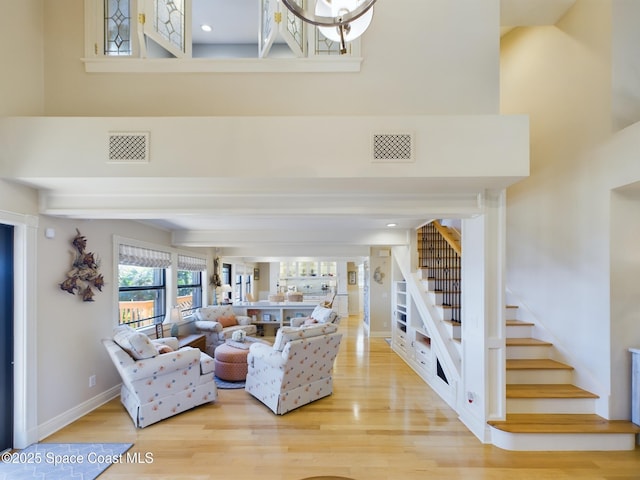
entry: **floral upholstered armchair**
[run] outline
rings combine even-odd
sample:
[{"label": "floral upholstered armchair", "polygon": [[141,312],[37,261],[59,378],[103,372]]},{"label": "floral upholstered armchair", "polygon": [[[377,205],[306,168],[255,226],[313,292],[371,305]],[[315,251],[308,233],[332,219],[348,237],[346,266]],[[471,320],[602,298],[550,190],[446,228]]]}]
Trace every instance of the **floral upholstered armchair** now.
[{"label": "floral upholstered armchair", "polygon": [[296,327],[304,325],[321,324],[332,323],[338,325],[341,318],[335,311],[322,305],[317,305],[308,317],[297,317],[291,318],[291,326]]},{"label": "floral upholstered armchair", "polygon": [[251,323],[251,318],[247,316],[236,315],[231,305],[217,305],[204,307],[197,309],[194,315],[195,319],[194,326],[197,331],[206,335],[206,349],[208,354],[212,357],[216,347],[232,337],[234,332],[240,330],[244,331],[246,335],[255,335],[257,331],[257,327]]},{"label": "floral upholstered armchair", "polygon": [[155,340],[150,340],[147,336],[128,327],[117,327],[113,339],[106,339],[102,341],[122,380],[121,401],[137,427],[144,427],[194,407],[217,399],[217,388],[214,379],[214,359],[197,349],[190,347],[178,348],[178,340],[174,337]]},{"label": "floral upholstered armchair", "polygon": [[333,393],[332,373],[334,361],[338,353],[342,334],[337,332],[338,325],[331,323],[297,327],[284,327],[279,329],[273,346],[257,343],[251,344],[248,357],[248,371],[246,379],[245,390],[263,403],[276,414],[283,414]]}]

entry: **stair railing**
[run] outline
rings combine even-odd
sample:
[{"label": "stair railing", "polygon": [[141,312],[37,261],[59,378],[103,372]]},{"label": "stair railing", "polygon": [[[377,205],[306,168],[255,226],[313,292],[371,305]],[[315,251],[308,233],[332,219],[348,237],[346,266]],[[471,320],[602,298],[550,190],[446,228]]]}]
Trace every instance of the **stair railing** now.
[{"label": "stair railing", "polygon": [[461,303],[460,299],[461,283],[460,273],[461,269],[461,250],[460,243],[454,239],[452,234],[436,220],[419,228],[418,235],[419,267],[428,269],[430,278],[434,280],[434,290],[442,295],[442,305],[450,308],[452,322],[461,323]]},{"label": "stair railing", "polygon": [[431,337],[432,345],[440,361],[448,366],[447,370],[455,376],[448,379],[454,393],[452,398],[457,398],[455,393],[461,374],[461,359],[459,353],[447,333],[442,323],[438,320],[438,315],[428,298],[418,274],[412,270],[409,252],[409,247],[395,246],[392,250],[392,254],[406,283],[407,292],[411,297],[416,310]]}]

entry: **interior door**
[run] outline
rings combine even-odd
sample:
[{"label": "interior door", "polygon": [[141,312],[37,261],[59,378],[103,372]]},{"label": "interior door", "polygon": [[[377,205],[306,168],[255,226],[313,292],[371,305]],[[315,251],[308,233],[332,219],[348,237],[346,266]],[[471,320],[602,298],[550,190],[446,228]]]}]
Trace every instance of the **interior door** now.
[{"label": "interior door", "polygon": [[0,452],[12,448],[13,444],[13,319],[14,315],[13,290],[13,281],[14,271],[13,260],[14,250],[13,246],[14,226],[0,224]]}]

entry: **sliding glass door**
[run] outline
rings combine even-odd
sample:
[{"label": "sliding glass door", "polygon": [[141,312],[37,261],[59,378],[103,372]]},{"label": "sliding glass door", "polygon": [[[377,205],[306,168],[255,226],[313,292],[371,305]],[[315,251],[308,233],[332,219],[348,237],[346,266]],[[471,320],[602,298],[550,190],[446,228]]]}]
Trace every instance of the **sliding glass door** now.
[{"label": "sliding glass door", "polygon": [[0,224],[0,452],[13,447],[13,330],[14,304],[13,283],[14,269],[13,265],[14,247],[14,226]]}]

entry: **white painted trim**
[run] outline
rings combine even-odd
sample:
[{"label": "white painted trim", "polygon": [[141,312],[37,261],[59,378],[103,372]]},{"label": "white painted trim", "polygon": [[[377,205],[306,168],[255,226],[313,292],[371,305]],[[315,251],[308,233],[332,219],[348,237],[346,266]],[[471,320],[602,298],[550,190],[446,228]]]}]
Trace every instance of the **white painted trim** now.
[{"label": "white painted trim", "polygon": [[117,385],[80,404],[65,412],[38,426],[38,441],[47,437],[106,403],[116,397],[120,394],[121,384]]},{"label": "white painted trim", "polygon": [[182,59],[174,58],[167,59],[120,57],[82,58],[87,73],[319,73],[323,72],[348,73],[359,72],[361,69],[362,57],[350,57],[346,58],[334,57],[289,58],[285,59],[275,58],[247,58],[225,59],[197,58]]},{"label": "white painted trim", "polygon": [[635,449],[635,434],[548,434],[540,433],[524,434],[520,433],[514,434],[491,427],[491,436],[493,445],[506,450],[515,451],[630,451]]},{"label": "white painted trim", "polygon": [[14,403],[13,448],[24,448],[37,440],[37,341],[37,313],[36,308],[37,302],[32,300],[37,297],[36,285],[37,239],[38,217],[0,211],[0,222],[14,226],[14,388]]},{"label": "white painted trim", "polygon": [[488,424],[482,419],[474,415],[472,411],[471,411],[463,406],[455,411],[460,412],[458,419],[483,443],[491,443],[491,436]]}]

